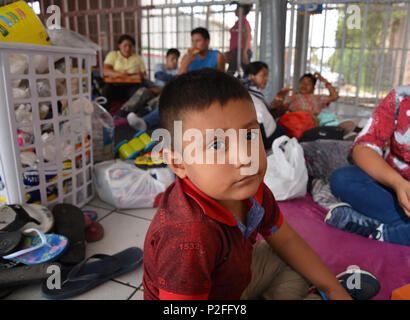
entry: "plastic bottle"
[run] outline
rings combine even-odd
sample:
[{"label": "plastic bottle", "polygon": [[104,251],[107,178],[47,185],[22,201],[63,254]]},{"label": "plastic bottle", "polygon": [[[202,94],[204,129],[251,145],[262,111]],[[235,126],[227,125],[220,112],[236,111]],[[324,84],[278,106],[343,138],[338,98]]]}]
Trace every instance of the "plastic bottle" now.
[{"label": "plastic bottle", "polygon": [[103,97],[99,97],[94,100],[94,113],[92,117],[92,129],[93,151],[93,155],[94,163],[110,160],[114,159],[114,136],[115,126],[114,121],[112,117],[108,111],[100,105],[105,103],[106,99]]}]

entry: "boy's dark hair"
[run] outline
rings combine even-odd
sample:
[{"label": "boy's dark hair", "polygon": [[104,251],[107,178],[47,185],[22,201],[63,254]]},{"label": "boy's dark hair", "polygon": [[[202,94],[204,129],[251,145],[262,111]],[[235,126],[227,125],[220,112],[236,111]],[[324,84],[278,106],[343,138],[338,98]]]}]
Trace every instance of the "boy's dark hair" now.
[{"label": "boy's dark hair", "polygon": [[173,78],[168,82],[162,90],[159,100],[159,114],[161,127],[168,130],[173,138],[174,124],[174,120],[180,120],[191,111],[202,111],[207,109],[213,102],[218,102],[223,106],[230,100],[246,99],[252,101],[247,89],[243,86],[239,80],[217,69],[205,68],[204,69],[192,71]]},{"label": "boy's dark hair", "polygon": [[167,57],[172,54],[176,55],[179,59],[180,55],[180,51],[179,50],[175,48],[172,48],[168,50],[166,54]]},{"label": "boy's dark hair", "polygon": [[308,73],[307,73],[303,75],[299,80],[300,83],[304,78],[308,78],[311,79],[311,80],[313,84],[313,86],[315,86],[317,81],[317,79],[312,75],[314,74]]},{"label": "boy's dark hair", "polygon": [[131,36],[126,34],[122,34],[124,35],[121,35],[117,42],[118,45],[120,45],[123,41],[127,40],[131,41],[131,42],[135,48],[135,43],[136,43],[134,38]]},{"label": "boy's dark hair", "polygon": [[269,69],[267,64],[261,61],[256,61],[248,64],[245,68],[244,73],[245,75],[249,75],[250,74],[255,75],[263,68]]},{"label": "boy's dark hair", "polygon": [[201,34],[202,37],[207,40],[211,38],[210,37],[209,33],[207,29],[202,27],[200,27],[193,29],[191,32],[191,36],[195,34]]}]

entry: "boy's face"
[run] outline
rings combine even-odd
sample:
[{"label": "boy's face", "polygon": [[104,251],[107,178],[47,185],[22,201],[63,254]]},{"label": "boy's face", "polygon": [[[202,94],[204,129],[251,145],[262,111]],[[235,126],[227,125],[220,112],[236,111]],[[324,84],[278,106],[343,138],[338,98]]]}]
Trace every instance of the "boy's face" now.
[{"label": "boy's face", "polygon": [[166,58],[166,67],[168,70],[172,70],[177,68],[178,64],[178,61],[179,57],[175,54],[169,54]]},{"label": "boy's face", "polygon": [[[230,100],[223,107],[217,102],[212,103],[209,108],[202,111],[190,111],[187,116],[182,115],[182,130],[184,134],[189,130],[195,129],[201,132],[203,139],[191,139],[187,141],[182,141],[182,149],[185,157],[187,153],[195,156],[196,151],[192,152],[193,145],[203,152],[203,158],[208,156],[213,157],[213,165],[207,161],[188,163],[184,159],[180,165],[170,164],[171,169],[181,178],[187,177],[203,192],[214,199],[223,201],[248,199],[254,195],[263,180],[267,165],[266,156],[253,103],[247,100]],[[226,135],[217,135],[207,138],[206,129],[221,129],[226,133],[229,128],[234,137],[232,140]],[[221,163],[216,158],[225,153],[225,161]],[[236,157],[235,161],[230,161],[230,157]],[[244,174],[245,170],[249,172]],[[254,148],[252,151],[252,143]]]},{"label": "boy's face", "polygon": [[192,49],[198,49],[200,53],[202,53],[207,50],[208,50],[210,40],[209,39],[205,39],[200,33],[194,33],[191,37],[191,38]]}]

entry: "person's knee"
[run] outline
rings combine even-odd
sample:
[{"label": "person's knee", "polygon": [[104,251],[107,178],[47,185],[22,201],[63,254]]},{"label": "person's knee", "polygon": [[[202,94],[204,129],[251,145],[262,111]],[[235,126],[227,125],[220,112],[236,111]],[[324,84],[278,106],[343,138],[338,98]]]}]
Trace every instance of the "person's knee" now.
[{"label": "person's knee", "polygon": [[337,169],[332,172],[330,179],[330,185],[332,193],[336,196],[339,197],[342,189],[346,187],[348,187],[350,178],[352,174],[352,168],[354,166],[345,166],[347,167],[342,167]]}]

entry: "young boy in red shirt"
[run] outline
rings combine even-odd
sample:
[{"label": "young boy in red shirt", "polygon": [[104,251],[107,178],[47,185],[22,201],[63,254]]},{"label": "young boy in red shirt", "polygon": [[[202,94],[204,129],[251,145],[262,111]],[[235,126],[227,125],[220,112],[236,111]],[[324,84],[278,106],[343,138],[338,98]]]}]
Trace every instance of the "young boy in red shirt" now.
[{"label": "young boy in red shirt", "polygon": [[[231,299],[293,299],[314,298],[307,293],[311,283],[324,292],[328,299],[351,299],[336,278],[312,250],[285,221],[272,193],[263,182],[267,163],[255,110],[248,92],[237,79],[215,69],[203,69],[179,76],[170,81],[163,90],[160,99],[159,109],[162,126],[171,133],[172,145],[164,145],[164,151],[167,155],[167,163],[176,176],[176,180],[161,196],[156,214],[147,233],[144,246],[144,299]],[[181,119],[184,139],[173,129]],[[222,129],[225,133],[230,130],[229,138],[220,132],[212,136],[208,131]],[[191,135],[189,140],[184,137],[187,132],[197,132],[203,136]],[[263,236],[264,240],[256,242],[258,232]],[[223,155],[227,161],[219,161]],[[191,157],[194,149],[195,156]]]}]

